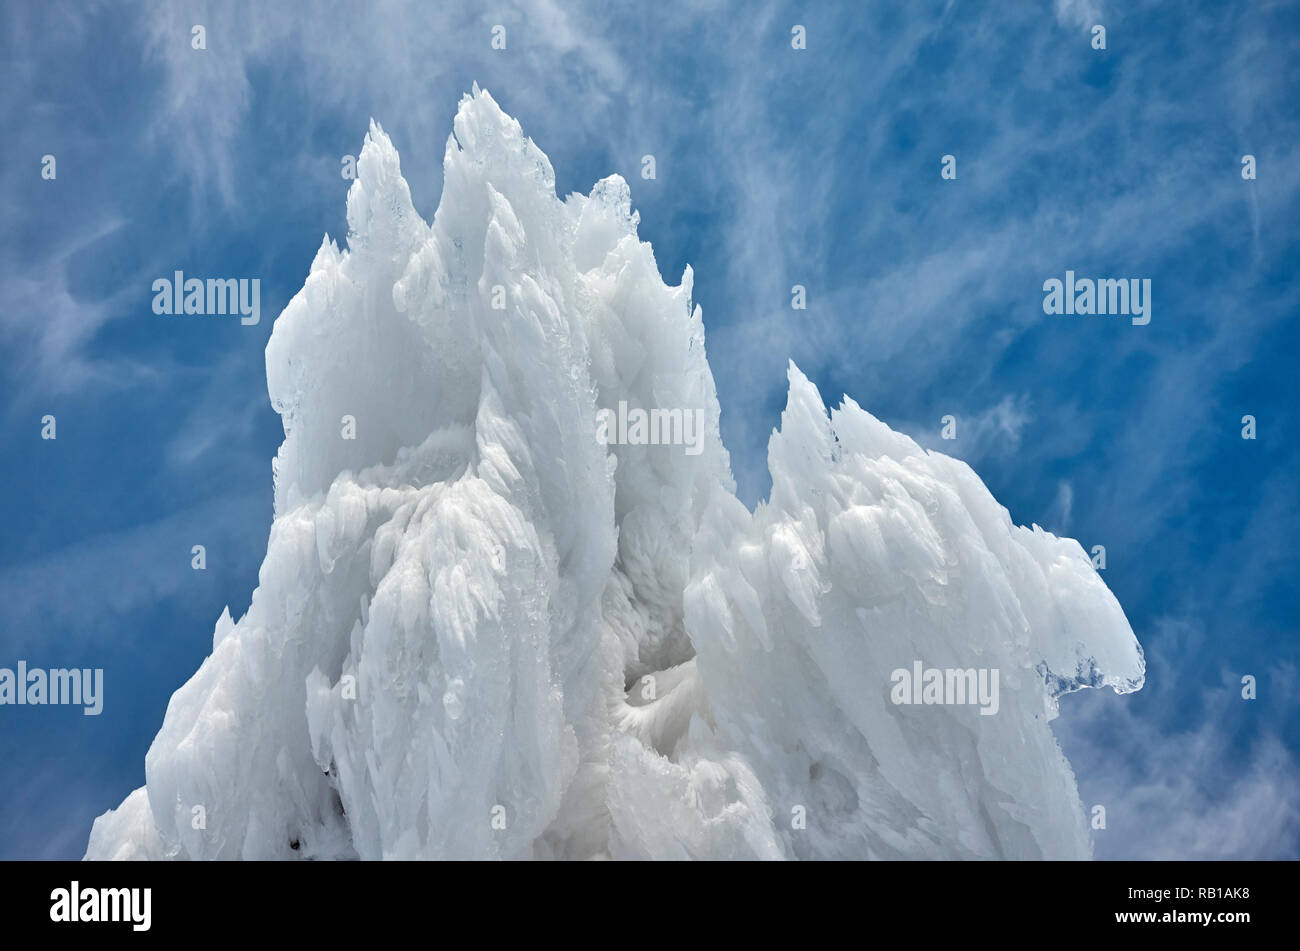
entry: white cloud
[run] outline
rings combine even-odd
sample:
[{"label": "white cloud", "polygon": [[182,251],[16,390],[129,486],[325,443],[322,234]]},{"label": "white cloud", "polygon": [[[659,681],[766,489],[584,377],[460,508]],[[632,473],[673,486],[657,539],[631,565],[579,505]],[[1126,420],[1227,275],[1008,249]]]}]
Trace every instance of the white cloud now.
[{"label": "white cloud", "polygon": [[124,222],[120,218],[91,223],[26,267],[8,256],[3,262],[3,274],[0,278],[0,298],[6,302],[0,317],[0,339],[5,340],[9,370],[28,382],[27,392],[37,389],[58,394],[76,392],[88,383],[122,382],[125,368],[132,366],[128,361],[102,361],[85,356],[85,347],[111,317],[114,305],[126,292],[125,288],[107,298],[89,300],[74,294],[70,286],[72,261],[77,255],[123,228]]},{"label": "white cloud", "polygon": [[1064,25],[1085,28],[1089,28],[1096,24],[1103,23],[1102,16],[1102,4],[1097,0],[1056,0],[1056,15],[1059,22]]},{"label": "white cloud", "polygon": [[1069,481],[1061,480],[1058,485],[1058,490],[1055,502],[1046,520],[1046,527],[1055,533],[1060,534],[1068,532],[1073,514],[1074,491]]},{"label": "white cloud", "polygon": [[1189,676],[1184,658],[1202,655],[1214,646],[1197,620],[1166,618],[1153,633],[1138,633],[1146,648],[1148,696],[1117,696],[1101,691],[1082,691],[1061,699],[1062,715],[1053,726],[1077,774],[1085,810],[1098,803],[1106,808],[1107,829],[1094,832],[1095,856],[1105,859],[1251,859],[1292,857],[1300,841],[1300,765],[1279,727],[1295,720],[1297,700],[1291,689],[1298,671],[1284,662],[1259,673],[1259,700],[1243,700],[1239,672],[1222,671],[1218,684],[1194,692],[1183,688],[1180,677]]},{"label": "white cloud", "polygon": [[[913,422],[899,427],[923,447],[962,459],[978,470],[980,464],[995,458],[1003,458],[1016,454],[1021,447],[1023,431],[1032,419],[1029,398],[1025,393],[1014,397],[1009,395],[980,410],[968,411],[960,405],[937,405],[933,420]],[[944,425],[941,418],[951,414],[955,420],[955,439],[943,439]]]}]

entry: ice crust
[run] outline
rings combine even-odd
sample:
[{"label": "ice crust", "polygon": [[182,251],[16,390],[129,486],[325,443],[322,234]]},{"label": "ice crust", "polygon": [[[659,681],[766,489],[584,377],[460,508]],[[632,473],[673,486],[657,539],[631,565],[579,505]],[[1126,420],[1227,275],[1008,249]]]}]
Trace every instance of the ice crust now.
[{"label": "ice crust", "polygon": [[[276,322],[266,353],[269,394],[286,430],[275,464],[275,517],[257,587],[245,616],[217,620],[211,656],[174,696],[146,759],[146,785],[94,823],[87,859],[167,858],[1088,858],[1091,846],[1073,775],[1049,728],[1060,692],[1084,686],[1141,687],[1143,656],[1121,609],[1076,541],[1015,525],[970,468],[894,432],[848,398],[829,415],[817,390],[791,363],[787,407],[769,445],[772,497],[751,513],[736,497],[689,267],[677,288],[665,285],[620,176],[560,201],[548,159],[478,86],[462,100],[444,156],[444,193],[431,225],[416,212],[391,140],[372,122],[347,200],[347,251],[325,238],[304,285]],[[704,410],[704,451],[691,456],[675,445],[604,445],[595,436],[598,409],[629,405]],[[998,669],[1000,709],[891,703],[891,670],[925,666]],[[342,439],[342,417],[355,419],[355,439]]]}]

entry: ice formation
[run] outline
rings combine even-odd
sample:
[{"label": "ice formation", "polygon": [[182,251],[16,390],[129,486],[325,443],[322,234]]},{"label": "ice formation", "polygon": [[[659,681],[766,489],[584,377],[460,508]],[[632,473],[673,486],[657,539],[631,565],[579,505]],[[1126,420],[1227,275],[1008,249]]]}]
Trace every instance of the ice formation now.
[{"label": "ice formation", "polygon": [[[217,620],[211,655],[173,698],[146,759],[146,785],[94,823],[87,858],[1073,858],[1091,854],[1074,777],[1049,728],[1060,692],[1090,685],[1132,691],[1143,682],[1143,656],[1121,609],[1076,542],[1015,525],[967,464],[921,448],[848,400],[829,414],[814,386],[791,364],[788,404],[769,444],[772,496],[752,513],[736,498],[689,268],[676,288],[664,284],[620,176],[560,201],[549,160],[478,87],[462,100],[446,149],[444,193],[431,225],[415,211],[392,143],[372,124],[347,201],[347,251],[325,238],[303,287],[276,322],[266,354],[269,393],[287,434],[275,462],[275,517],[258,585],[245,616]],[[597,413],[619,405],[702,410],[707,424],[701,452],[655,444],[605,444],[596,437]],[[892,702],[891,672],[918,664],[999,671],[999,708]]]}]

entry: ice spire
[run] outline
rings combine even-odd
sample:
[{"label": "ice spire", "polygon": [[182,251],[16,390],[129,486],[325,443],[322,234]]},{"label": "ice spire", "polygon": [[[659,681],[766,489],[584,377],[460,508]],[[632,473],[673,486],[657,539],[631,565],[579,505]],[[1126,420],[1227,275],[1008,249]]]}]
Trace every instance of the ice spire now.
[{"label": "ice spire", "polygon": [[[1075,542],[1015,526],[968,466],[920,448],[851,403],[828,415],[816,390],[792,365],[789,404],[769,449],[773,497],[751,514],[735,497],[690,269],[675,288],[664,283],[618,175],[560,201],[549,160],[478,86],[462,100],[444,156],[444,192],[431,225],[415,209],[392,142],[372,123],[349,195],[346,251],[326,238],[301,289],[278,319],[266,351],[268,390],[286,431],[275,465],[275,517],[257,589],[243,618],[218,620],[211,656],[174,696],[146,760],[146,785],[94,824],[87,858],[791,857],[1078,857],[1089,853],[1074,779],[1048,728],[1057,691],[1076,684],[1137,688],[1142,655],[1119,607]],[[891,704],[891,671],[911,664],[1000,670],[1000,710]],[[599,414],[621,406],[652,413],[660,429],[697,412],[705,424],[698,454],[669,439],[598,439]]]}]

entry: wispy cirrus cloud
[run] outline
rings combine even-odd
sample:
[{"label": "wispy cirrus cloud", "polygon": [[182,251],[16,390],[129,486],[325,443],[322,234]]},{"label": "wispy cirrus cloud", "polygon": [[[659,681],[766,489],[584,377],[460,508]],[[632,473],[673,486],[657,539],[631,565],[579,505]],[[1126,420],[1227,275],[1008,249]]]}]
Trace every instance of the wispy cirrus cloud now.
[{"label": "wispy cirrus cloud", "polygon": [[[1149,652],[1149,686],[1136,696],[1072,695],[1058,725],[1087,799],[1115,804],[1100,855],[1282,855],[1294,840],[1294,707],[1280,706],[1254,732],[1243,727],[1226,669],[1269,657],[1270,696],[1285,685],[1296,644],[1278,594],[1293,577],[1294,385],[1278,367],[1300,299],[1289,269],[1300,202],[1300,139],[1291,96],[1300,68],[1277,27],[1278,5],[1198,5],[1178,19],[1154,5],[1065,0],[1042,6],[927,3],[899,12],[881,5],[696,2],[664,11],[636,3],[509,2],[492,11],[415,3],[207,4],[158,2],[128,10],[102,4],[9,5],[2,14],[8,80],[0,104],[18,158],[0,169],[0,207],[18,226],[0,240],[0,335],[10,423],[30,436],[33,393],[69,396],[83,430],[142,432],[95,463],[130,468],[139,485],[133,529],[85,535],[21,560],[6,547],[0,592],[14,626],[5,647],[29,645],[42,633],[76,646],[89,626],[138,646],[134,612],[184,597],[184,554],[197,534],[260,553],[275,431],[263,388],[262,333],[223,337],[146,322],[148,278],[187,263],[261,274],[289,294],[301,282],[321,232],[343,221],[339,156],[356,151],[371,115],[395,136],[418,207],[431,215],[441,186],[441,156],[457,98],[478,80],[551,155],[563,192],[622,171],[666,276],[694,264],[733,465],[747,503],[766,494],[765,444],[784,404],[785,361],[792,356],[834,403],[841,392],[933,448],[967,458],[1017,517],[1108,545],[1108,575]],[[1155,322],[1145,329],[1044,319],[1040,282],[1069,268],[1155,278]],[[35,157],[60,152],[60,184],[35,194]],[[85,266],[126,245],[144,249],[85,281]],[[96,407],[97,393],[140,382],[139,401]],[[1259,415],[1261,439],[1247,444],[1234,435],[1241,412]],[[42,487],[16,483],[18,507],[38,511]],[[1086,29],[1105,23],[1110,50],[1092,51]],[[958,441],[937,438],[944,413],[958,417]],[[1261,176],[1244,183],[1238,162],[1256,154]],[[809,309],[791,310],[790,286],[805,285]],[[956,155],[957,181],[938,177],[943,154]],[[793,23],[807,27],[808,50],[790,48]],[[657,156],[658,178],[639,178],[644,153]],[[494,24],[507,27],[508,50],[490,48]],[[1196,634],[1161,617],[1203,618]],[[205,25],[207,50],[191,48],[193,25]]]},{"label": "wispy cirrus cloud", "polygon": [[1208,635],[1196,620],[1171,618],[1161,622],[1157,648],[1147,644],[1148,674],[1142,711],[1103,691],[1085,691],[1062,698],[1062,717],[1052,725],[1075,769],[1086,812],[1098,804],[1105,808],[1106,828],[1092,833],[1098,859],[1255,859],[1292,857],[1300,843],[1300,761],[1286,739],[1287,722],[1294,720],[1300,699],[1290,687],[1298,671],[1284,661],[1256,671],[1258,700],[1243,699],[1242,671],[1221,670],[1216,681],[1198,688],[1194,706],[1181,697],[1179,652],[1205,645]]}]

